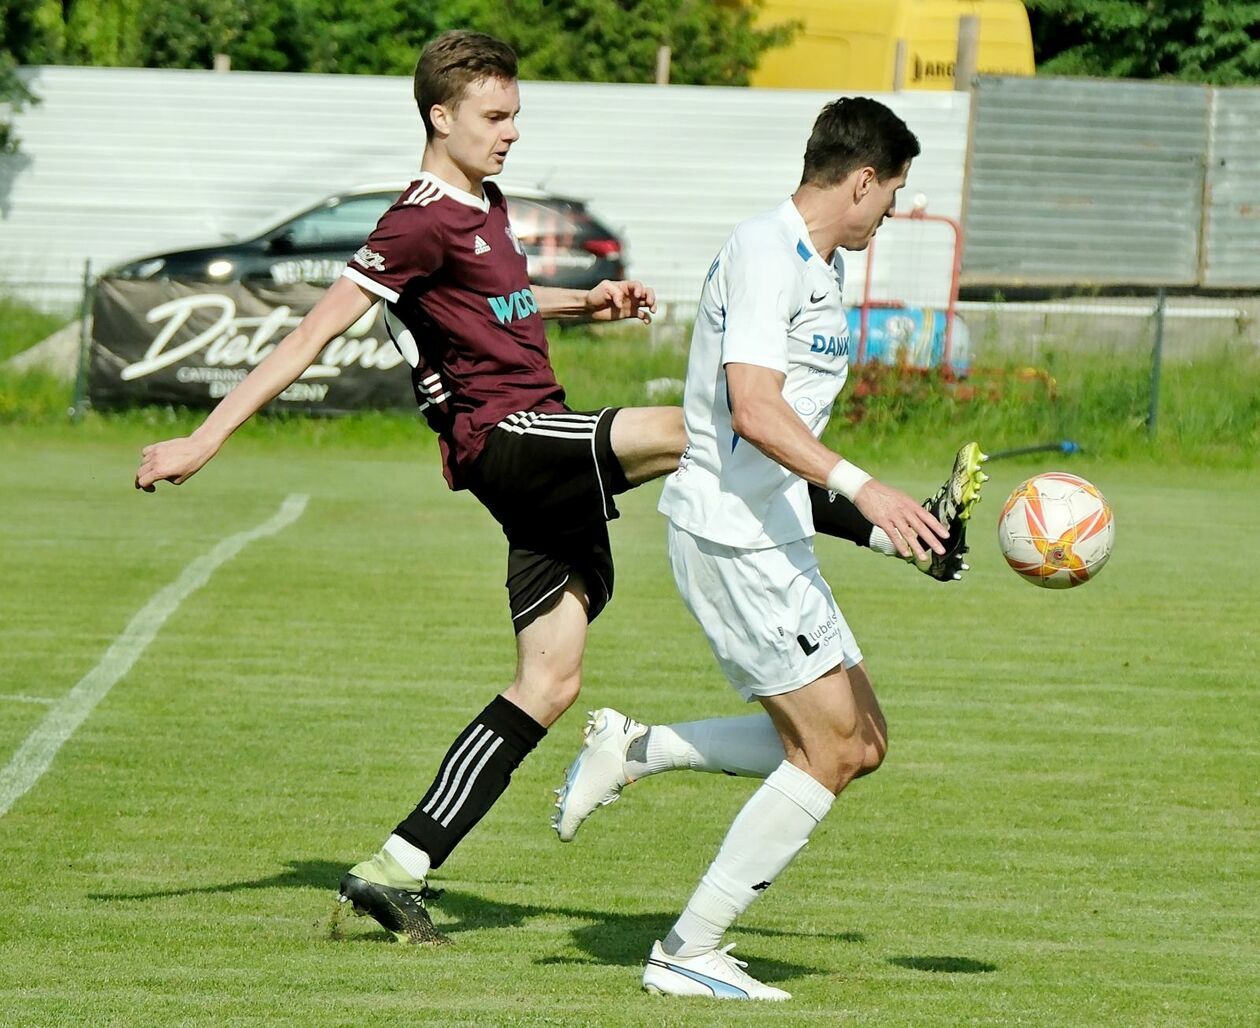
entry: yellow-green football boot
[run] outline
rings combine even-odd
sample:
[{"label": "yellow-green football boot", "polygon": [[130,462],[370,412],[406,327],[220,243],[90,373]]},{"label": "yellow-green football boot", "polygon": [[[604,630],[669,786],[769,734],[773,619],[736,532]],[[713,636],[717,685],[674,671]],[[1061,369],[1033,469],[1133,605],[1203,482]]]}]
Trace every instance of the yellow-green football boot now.
[{"label": "yellow-green football boot", "polygon": [[382,849],[375,856],[354,866],[343,876],[339,885],[338,899],[340,903],[351,903],[356,914],[370,916],[402,943],[442,944],[449,941],[434,925],[425,905],[426,900],[441,894],[410,875],[392,855]]},{"label": "yellow-green football boot", "polygon": [[966,543],[966,527],[975,506],[980,500],[981,487],[990,477],[981,471],[981,466],[988,458],[974,441],[963,445],[958,451],[950,475],[935,494],[923,502],[923,507],[931,512],[949,531],[949,537],[944,541],[945,553],[939,555],[929,550],[928,559],[924,561],[912,556],[910,559],[918,569],[936,580],[947,582],[957,580],[970,568],[963,559],[968,550]]}]

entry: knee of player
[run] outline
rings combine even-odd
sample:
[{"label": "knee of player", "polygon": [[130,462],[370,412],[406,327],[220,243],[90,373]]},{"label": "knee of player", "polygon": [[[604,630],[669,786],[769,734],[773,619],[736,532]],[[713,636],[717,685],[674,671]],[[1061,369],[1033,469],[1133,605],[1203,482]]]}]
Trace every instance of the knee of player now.
[{"label": "knee of player", "polygon": [[537,671],[532,673],[519,675],[513,687],[523,695],[529,697],[535,705],[546,708],[553,717],[558,717],[568,709],[577,699],[581,686],[581,677],[579,672],[562,673]]},{"label": "knee of player", "polygon": [[838,791],[854,779],[875,769],[868,766],[869,753],[866,745],[847,742],[834,756],[831,766],[831,772]]},{"label": "knee of player", "polygon": [[874,734],[865,741],[862,767],[859,774],[863,775],[872,773],[882,765],[887,753],[888,743],[886,733]]},{"label": "knee of player", "polygon": [[552,685],[551,694],[557,704],[562,704],[566,710],[577,700],[581,687],[581,679],[579,673],[557,678]]},{"label": "knee of player", "polygon": [[867,766],[872,756],[863,740],[852,736],[839,736],[814,746],[807,746],[803,752],[808,772],[818,781],[834,793],[838,793],[855,778],[875,768]]},{"label": "knee of player", "polygon": [[555,661],[540,659],[530,651],[519,661],[515,678],[504,694],[512,702],[523,709],[547,728],[567,711],[577,698],[581,687],[581,661]]}]

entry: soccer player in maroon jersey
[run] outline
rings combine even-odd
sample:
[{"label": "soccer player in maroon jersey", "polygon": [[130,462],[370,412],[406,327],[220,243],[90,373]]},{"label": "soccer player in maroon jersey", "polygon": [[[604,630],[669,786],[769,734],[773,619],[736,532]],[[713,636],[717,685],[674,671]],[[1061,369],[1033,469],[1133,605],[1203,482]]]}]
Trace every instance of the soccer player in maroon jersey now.
[{"label": "soccer player in maroon jersey", "polygon": [[[429,789],[376,855],[352,868],[340,882],[340,897],[404,940],[440,940],[424,905],[425,879],[488,812],[518,766],[577,697],[587,628],[613,594],[613,567],[606,522],[617,516],[614,495],[676,469],[685,440],[680,409],[667,407],[571,411],[551,368],[542,318],[580,315],[598,320],[651,319],[654,292],[638,281],[604,282],[587,292],[530,286],[522,249],[512,233],[503,196],[487,179],[501,171],[517,133],[519,102],[516,57],[506,43],[478,33],[452,30],[427,45],[415,72],[415,96],[428,136],[419,178],[406,189],[310,313],[188,436],[145,446],[135,485],[150,492],[159,480],[183,484],[213,457],[234,430],[297,379],[332,340],[382,300],[393,340],[409,364],[418,404],[440,439],[444,473],[452,489],[470,489],[502,526],[509,547],[507,588],[518,653],[516,679],[466,726],[447,750]],[[878,532],[939,579],[957,578],[965,548],[961,530],[946,541],[917,539],[906,525],[873,525],[843,503],[828,503],[824,492],[814,502],[819,531],[869,546]]]}]

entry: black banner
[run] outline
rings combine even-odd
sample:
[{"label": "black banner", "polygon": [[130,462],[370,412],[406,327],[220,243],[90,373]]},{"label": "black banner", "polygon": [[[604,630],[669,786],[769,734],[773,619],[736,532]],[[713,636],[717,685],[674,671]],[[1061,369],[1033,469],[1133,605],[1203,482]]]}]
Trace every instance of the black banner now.
[{"label": "black banner", "polygon": [[[87,396],[95,409],[110,410],[146,403],[208,408],[215,404],[283,339],[322,295],[322,287],[300,284],[269,287],[227,283],[221,285],[173,280],[131,280],[102,278],[96,286]],[[415,409],[408,367],[388,337],[379,305],[325,347],[307,372],[275,400],[267,409],[330,413],[367,409]]]}]

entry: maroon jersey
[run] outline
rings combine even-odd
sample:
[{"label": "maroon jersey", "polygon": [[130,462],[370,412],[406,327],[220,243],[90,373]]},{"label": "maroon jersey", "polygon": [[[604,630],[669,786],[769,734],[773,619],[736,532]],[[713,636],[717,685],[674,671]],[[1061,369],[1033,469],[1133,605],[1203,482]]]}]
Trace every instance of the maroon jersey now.
[{"label": "maroon jersey", "polygon": [[424,172],[383,216],[372,234],[351,260],[343,274],[386,301],[386,322],[395,344],[411,366],[417,400],[431,427],[440,435],[445,476],[452,489],[464,488],[466,471],[481,452],[487,433],[508,415],[521,411],[562,412],[564,393],[553,373],[539,307],[530,289],[524,252],[512,231],[503,195],[492,183],[483,184],[484,198],[474,196]]}]

